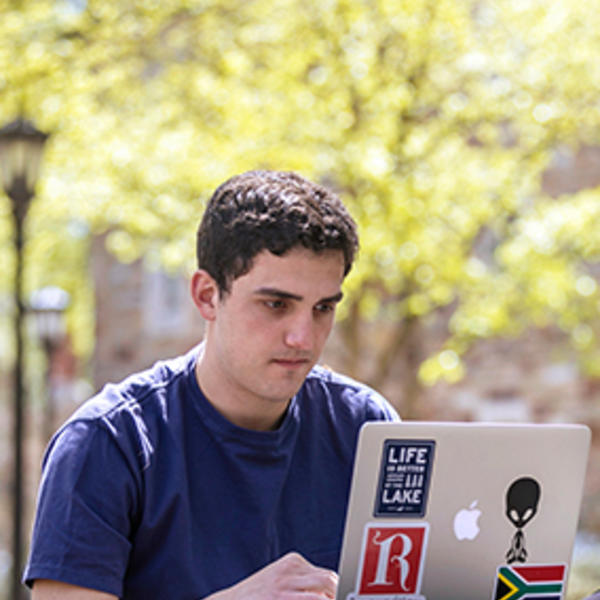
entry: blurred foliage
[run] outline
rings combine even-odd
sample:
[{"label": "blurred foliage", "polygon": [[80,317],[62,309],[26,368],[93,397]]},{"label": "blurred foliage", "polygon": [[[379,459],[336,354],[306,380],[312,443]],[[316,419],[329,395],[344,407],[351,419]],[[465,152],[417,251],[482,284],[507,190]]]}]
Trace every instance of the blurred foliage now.
[{"label": "blurred foliage", "polygon": [[[45,157],[44,173],[28,224],[27,289],[58,284],[72,293],[71,327],[79,353],[87,354],[93,346],[93,300],[87,267],[89,234],[110,230],[108,246],[122,260],[132,260],[151,247],[159,248],[166,268],[192,267],[194,230],[209,192],[230,174],[257,167],[298,170],[338,189],[361,225],[362,255],[347,283],[348,298],[340,314],[351,370],[359,372],[363,363],[377,366],[360,375],[378,385],[389,375],[394,361],[405,350],[417,385],[463,376],[462,356],[476,338],[521,334],[529,327],[559,326],[570,338],[588,372],[600,376],[598,349],[600,294],[594,270],[600,261],[598,189],[585,190],[569,197],[551,198],[541,187],[541,176],[557,150],[576,153],[579,144],[596,144],[600,123],[597,0],[584,4],[558,0],[463,0],[323,0],[319,2],[292,0],[107,0],[0,0],[0,117],[7,122],[21,112],[52,134]],[[4,274],[12,272],[8,202],[0,200],[0,265]],[[366,322],[383,324],[383,333],[358,339],[357,328]],[[432,348],[422,341],[436,331]],[[4,293],[12,278],[1,278]]]}]

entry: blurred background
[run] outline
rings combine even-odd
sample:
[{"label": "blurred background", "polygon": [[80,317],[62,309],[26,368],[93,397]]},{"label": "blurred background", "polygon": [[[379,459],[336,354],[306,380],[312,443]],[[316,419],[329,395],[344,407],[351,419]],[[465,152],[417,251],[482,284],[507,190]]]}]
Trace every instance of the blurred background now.
[{"label": "blurred background", "polygon": [[360,226],[361,255],[345,286],[346,296],[324,361],[382,391],[406,419],[578,422],[591,426],[593,441],[568,600],[580,599],[600,587],[600,9],[599,1],[537,0],[168,0],[0,0],[0,159],[3,176],[0,209],[0,599],[27,598],[25,589],[17,593],[12,574],[26,554],[42,453],[52,431],[87,397],[106,383],[192,347],[202,336],[202,324],[188,299],[187,279],[194,265],[195,230],[210,192],[225,178],[251,168],[291,169],[334,188],[345,201]]}]

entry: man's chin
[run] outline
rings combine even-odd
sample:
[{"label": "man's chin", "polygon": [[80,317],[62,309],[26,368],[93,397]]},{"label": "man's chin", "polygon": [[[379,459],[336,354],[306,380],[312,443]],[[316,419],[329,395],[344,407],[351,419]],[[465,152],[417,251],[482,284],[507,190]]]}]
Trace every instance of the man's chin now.
[{"label": "man's chin", "polygon": [[267,394],[273,401],[280,402],[287,402],[299,391],[312,367],[314,363],[305,361],[301,366],[287,369],[278,364],[274,364],[277,370],[276,372],[271,371],[270,375],[275,375],[268,386]]},{"label": "man's chin", "polygon": [[280,386],[272,386],[266,396],[271,402],[278,403],[287,403],[298,393],[304,381],[304,377],[302,380],[296,384],[291,384]]}]

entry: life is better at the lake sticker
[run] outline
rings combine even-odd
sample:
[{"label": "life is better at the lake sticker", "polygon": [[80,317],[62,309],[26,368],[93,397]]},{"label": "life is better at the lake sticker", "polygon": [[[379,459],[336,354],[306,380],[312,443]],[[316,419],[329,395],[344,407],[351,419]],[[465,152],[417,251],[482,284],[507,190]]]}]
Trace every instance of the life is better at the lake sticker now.
[{"label": "life is better at the lake sticker", "polygon": [[425,516],[427,505],[430,477],[433,464],[435,448],[435,440],[385,440],[383,448],[378,488],[374,513],[374,517],[391,517],[395,516],[421,518]]}]

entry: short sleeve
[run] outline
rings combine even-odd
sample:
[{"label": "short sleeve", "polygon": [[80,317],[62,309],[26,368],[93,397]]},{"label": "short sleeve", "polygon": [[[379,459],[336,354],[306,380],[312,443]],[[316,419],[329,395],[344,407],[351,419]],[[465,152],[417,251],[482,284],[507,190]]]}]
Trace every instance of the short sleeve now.
[{"label": "short sleeve", "polygon": [[134,466],[109,431],[96,421],[75,421],[67,425],[54,439],[45,456],[29,559],[23,578],[30,587],[35,579],[50,579],[81,586],[121,596],[131,546],[130,539],[134,527],[138,493]]}]

